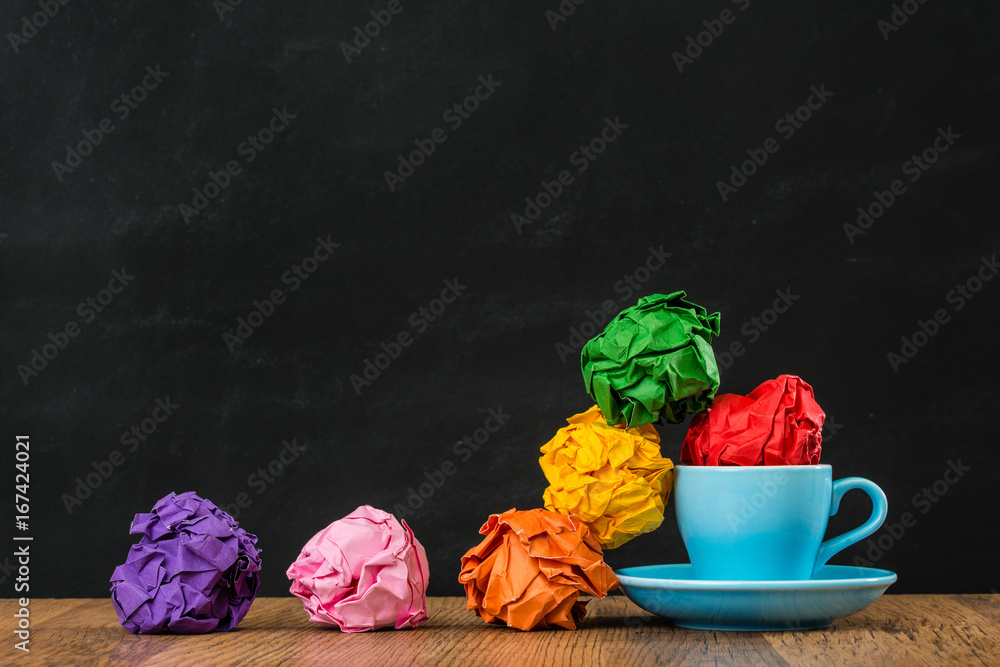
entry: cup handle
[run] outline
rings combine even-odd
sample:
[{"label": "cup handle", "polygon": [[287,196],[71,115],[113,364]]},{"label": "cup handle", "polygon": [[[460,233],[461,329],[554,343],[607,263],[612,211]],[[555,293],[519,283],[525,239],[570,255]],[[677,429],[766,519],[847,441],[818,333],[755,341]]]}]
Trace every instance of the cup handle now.
[{"label": "cup handle", "polygon": [[887,499],[883,491],[874,483],[869,480],[858,477],[848,477],[833,482],[830,515],[835,515],[839,508],[840,501],[846,492],[853,489],[863,490],[871,499],[873,507],[871,516],[864,524],[848,532],[823,542],[818,553],[813,572],[814,577],[833,555],[847,547],[867,537],[880,528],[886,518],[888,506]]}]

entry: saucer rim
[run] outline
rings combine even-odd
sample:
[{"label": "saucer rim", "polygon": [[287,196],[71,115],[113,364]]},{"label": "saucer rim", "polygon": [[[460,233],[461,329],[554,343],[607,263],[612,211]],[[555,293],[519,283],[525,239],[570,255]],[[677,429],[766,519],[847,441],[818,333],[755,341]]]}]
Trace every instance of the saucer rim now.
[{"label": "saucer rim", "polygon": [[686,567],[690,572],[691,563],[667,563],[639,566],[631,566],[614,571],[622,585],[656,590],[723,591],[745,591],[758,590],[769,591],[838,589],[848,587],[860,587],[864,588],[890,585],[896,582],[899,577],[893,572],[885,569],[846,565],[824,565],[822,570],[838,570],[843,569],[858,570],[873,573],[871,576],[800,580],[707,580],[671,578],[644,576],[638,571],[664,567],[679,568]]}]

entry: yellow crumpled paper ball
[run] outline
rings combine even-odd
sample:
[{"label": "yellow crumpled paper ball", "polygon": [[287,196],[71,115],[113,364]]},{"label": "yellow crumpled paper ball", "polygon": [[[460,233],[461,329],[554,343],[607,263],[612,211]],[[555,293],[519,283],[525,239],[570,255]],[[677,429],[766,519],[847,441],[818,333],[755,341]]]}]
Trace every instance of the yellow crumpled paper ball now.
[{"label": "yellow crumpled paper ball", "polygon": [[545,509],[575,515],[588,526],[603,548],[616,548],[636,536],[657,529],[663,521],[665,504],[673,487],[673,462],[660,456],[659,435],[651,424],[628,429],[609,425],[597,405],[568,419],[569,425],[560,429],[553,438],[541,448],[540,464],[550,486],[544,492]]}]

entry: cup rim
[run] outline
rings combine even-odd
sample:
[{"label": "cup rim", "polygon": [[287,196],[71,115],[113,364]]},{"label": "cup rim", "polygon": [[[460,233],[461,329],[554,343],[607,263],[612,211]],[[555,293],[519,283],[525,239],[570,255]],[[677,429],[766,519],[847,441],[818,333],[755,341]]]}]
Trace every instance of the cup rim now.
[{"label": "cup rim", "polygon": [[764,470],[776,470],[781,469],[786,470],[795,469],[799,470],[814,469],[818,470],[823,469],[833,469],[831,464],[782,465],[733,466],[718,466],[696,465],[679,463],[675,466],[675,470],[680,469],[696,469],[726,471],[731,472],[753,470],[757,471]]}]

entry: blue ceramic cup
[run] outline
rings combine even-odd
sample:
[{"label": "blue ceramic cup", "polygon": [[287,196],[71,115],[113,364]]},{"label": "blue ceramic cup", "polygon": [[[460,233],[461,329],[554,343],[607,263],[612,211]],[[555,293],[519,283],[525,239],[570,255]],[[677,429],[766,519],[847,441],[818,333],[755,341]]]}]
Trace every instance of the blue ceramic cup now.
[{"label": "blue ceramic cup", "polygon": [[[881,489],[870,480],[854,477],[832,481],[832,468],[828,465],[779,466],[697,466],[679,465],[675,470],[674,504],[680,532],[697,579],[754,581],[765,580],[808,580],[837,552],[869,536],[881,526],[887,516],[887,499]],[[864,524],[846,533],[823,542],[829,517],[836,513],[843,495],[853,488],[868,493],[873,505],[872,515]]]}]

